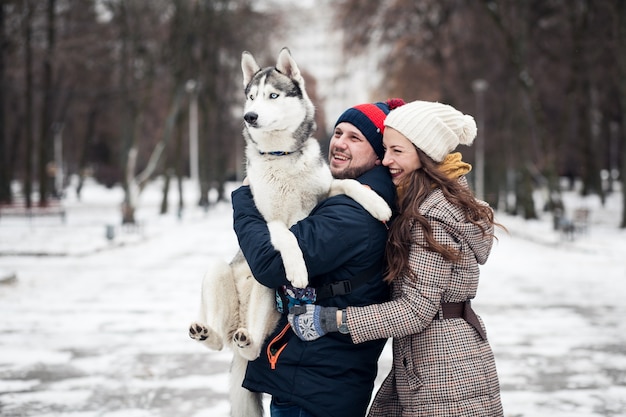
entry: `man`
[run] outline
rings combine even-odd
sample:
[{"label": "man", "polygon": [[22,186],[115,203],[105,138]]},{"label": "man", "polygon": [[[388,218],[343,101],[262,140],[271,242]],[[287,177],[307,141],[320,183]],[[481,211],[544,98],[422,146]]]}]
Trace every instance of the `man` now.
[{"label": "man", "polygon": [[[240,246],[257,281],[276,290],[284,305],[280,323],[265,343],[260,358],[249,363],[243,386],[252,391],[272,394],[271,413],[272,417],[362,417],[367,410],[377,371],[377,362],[386,340],[377,340],[354,346],[348,335],[336,332],[312,342],[304,342],[294,336],[287,323],[287,295],[293,293],[286,278],[281,256],[272,246],[266,222],[256,208],[249,187],[243,186],[233,192],[234,226]],[[309,274],[309,286],[316,289],[315,303],[324,306],[343,308],[378,303],[389,299],[388,287],[382,280],[384,251],[387,238],[387,226],[376,220],[355,201],[344,195],[338,195],[320,202],[307,217],[291,227],[304,256]],[[381,164],[383,155],[382,136],[386,116],[395,102],[364,104],[347,109],[337,120],[329,148],[329,164],[333,177],[341,179],[353,178],[373,189],[392,206],[395,198],[395,189],[388,172]]]}]

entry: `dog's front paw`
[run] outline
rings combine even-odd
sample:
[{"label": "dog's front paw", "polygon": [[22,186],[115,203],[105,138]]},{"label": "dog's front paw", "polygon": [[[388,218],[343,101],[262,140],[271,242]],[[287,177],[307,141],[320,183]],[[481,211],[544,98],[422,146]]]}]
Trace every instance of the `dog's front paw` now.
[{"label": "dog's front paw", "polygon": [[288,279],[294,287],[299,288],[303,288],[307,287],[308,283],[308,278],[307,274],[287,274]]},{"label": "dog's front paw", "polygon": [[289,257],[283,256],[284,265],[285,269],[286,277],[294,287],[299,288],[305,288],[308,284],[308,271],[305,263],[302,256],[296,256],[295,254]]},{"label": "dog's front paw", "polygon": [[364,205],[365,209],[374,217],[378,220],[383,221],[387,221],[391,218],[392,214],[391,208],[387,204],[381,197],[372,201],[368,204]]},{"label": "dog's front paw", "polygon": [[201,343],[214,350],[220,350],[224,347],[220,337],[211,329],[205,325],[197,322],[193,322],[189,327],[189,337]]},{"label": "dog's front paw", "polygon": [[361,184],[357,181],[352,179],[348,179],[338,180],[336,179],[332,181],[329,192],[329,196],[341,194],[345,194],[353,199],[357,202],[376,219],[382,221],[388,221],[392,215],[391,209],[384,199],[368,186]]}]

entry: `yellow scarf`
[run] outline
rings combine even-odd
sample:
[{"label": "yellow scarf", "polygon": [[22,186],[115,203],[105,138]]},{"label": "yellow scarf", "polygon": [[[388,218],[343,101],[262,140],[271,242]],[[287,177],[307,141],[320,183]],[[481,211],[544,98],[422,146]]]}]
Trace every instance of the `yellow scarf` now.
[{"label": "yellow scarf", "polygon": [[[460,178],[461,176],[465,175],[471,171],[472,167],[469,163],[462,161],[462,153],[456,152],[447,155],[439,165],[439,169],[449,178],[454,179]],[[401,184],[396,187],[397,194],[399,201],[404,195],[405,187]],[[433,183],[433,189],[437,187],[437,185]]]},{"label": "yellow scarf", "polygon": [[439,168],[446,176],[452,179],[458,178],[470,172],[473,167],[469,164],[462,161],[462,155],[458,152],[448,154],[440,164]]}]

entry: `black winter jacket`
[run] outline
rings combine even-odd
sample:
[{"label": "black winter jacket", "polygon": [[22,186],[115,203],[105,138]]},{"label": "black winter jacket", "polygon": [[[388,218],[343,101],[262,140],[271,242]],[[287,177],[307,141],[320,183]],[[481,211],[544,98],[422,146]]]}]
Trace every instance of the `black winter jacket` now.
[{"label": "black winter jacket", "polygon": [[[268,393],[282,401],[294,402],[318,417],[361,417],[365,415],[371,396],[377,371],[377,362],[386,341],[377,340],[355,345],[347,334],[332,333],[312,342],[301,341],[287,327],[287,316],[283,315],[277,328],[264,344],[261,355],[257,360],[249,362],[243,386],[252,391]],[[387,237],[387,227],[371,216],[355,201],[344,195],[338,195],[320,202],[308,217],[291,227],[305,258],[311,286],[318,286],[352,278],[375,265],[380,265],[379,272],[373,273],[367,283],[356,288],[349,294],[320,300],[317,304],[341,308],[379,303],[389,299],[389,287],[382,280],[383,255]],[[278,288],[288,283],[280,254],[273,248],[265,221],[256,208],[249,187],[243,186],[231,193],[234,212],[234,227],[241,248],[257,281],[271,288]],[[385,167],[378,166],[357,179],[362,183],[368,185],[392,205],[395,198],[395,188]]]}]

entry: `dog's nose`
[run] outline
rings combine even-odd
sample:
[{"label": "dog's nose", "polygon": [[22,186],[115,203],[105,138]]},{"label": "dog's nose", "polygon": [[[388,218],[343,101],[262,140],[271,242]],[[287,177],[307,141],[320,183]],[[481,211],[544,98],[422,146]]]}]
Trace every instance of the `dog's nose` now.
[{"label": "dog's nose", "polygon": [[244,119],[247,123],[251,124],[255,124],[257,122],[258,118],[258,114],[255,112],[248,112],[244,115]]}]

